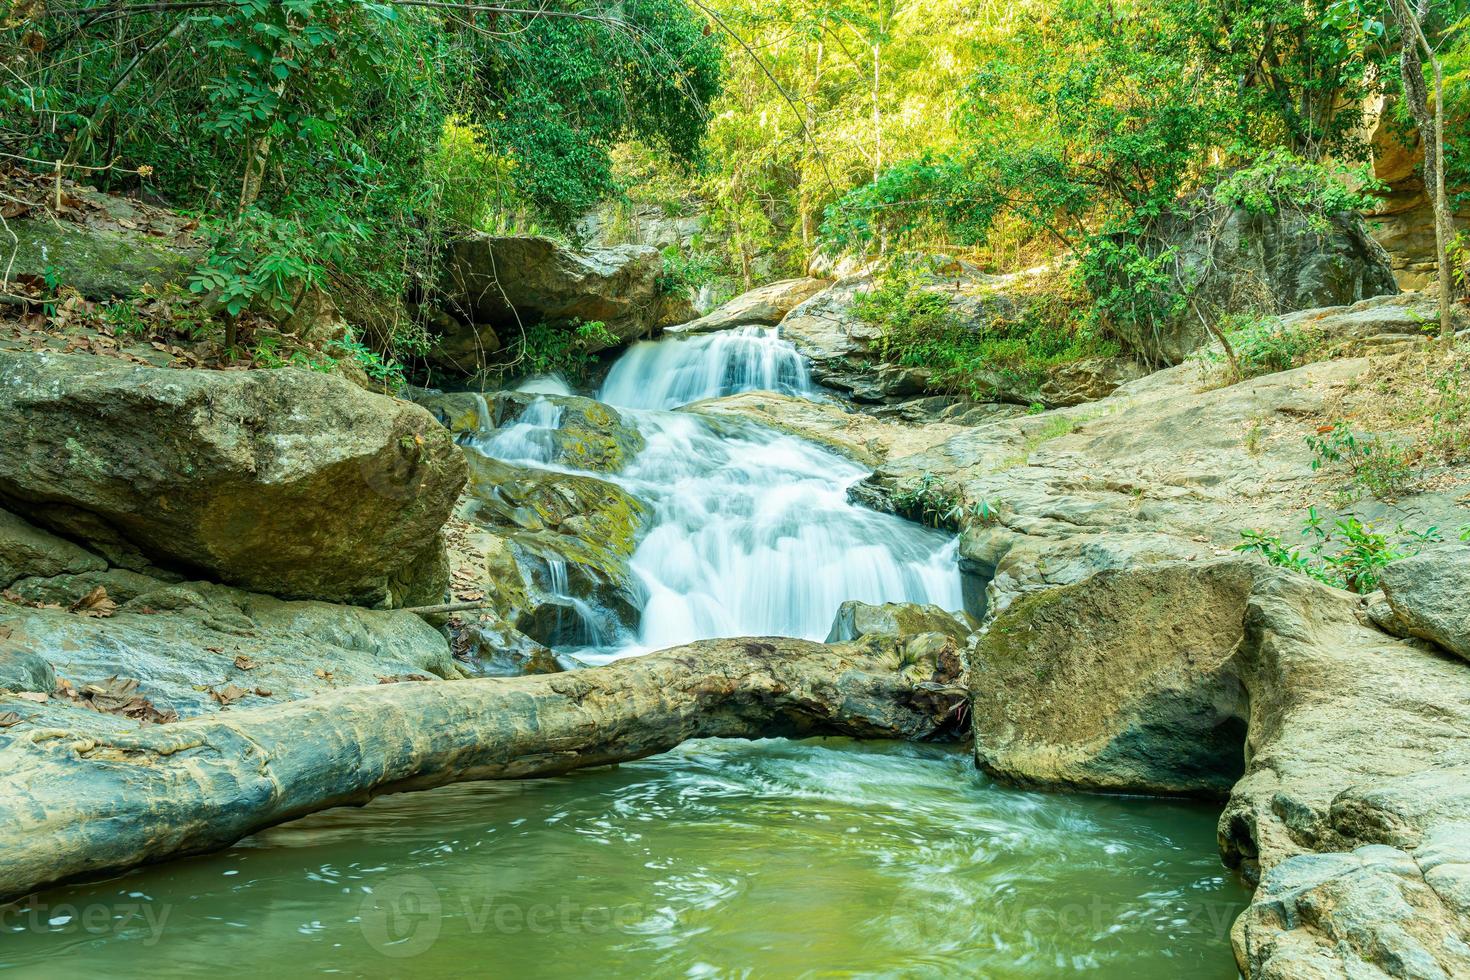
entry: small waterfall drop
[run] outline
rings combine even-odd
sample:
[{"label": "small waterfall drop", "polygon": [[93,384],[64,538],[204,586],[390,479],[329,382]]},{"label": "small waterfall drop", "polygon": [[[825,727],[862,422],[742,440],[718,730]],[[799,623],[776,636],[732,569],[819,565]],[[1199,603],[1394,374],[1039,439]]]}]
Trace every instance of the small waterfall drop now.
[{"label": "small waterfall drop", "polygon": [[490,429],[485,423],[488,412],[481,414],[481,433],[468,440],[468,444],[484,455],[515,465],[545,466],[556,457],[555,433],[561,422],[561,408],[543,396],[532,401],[512,425],[498,429]]},{"label": "small waterfall drop", "polygon": [[753,390],[765,390],[793,394],[807,394],[813,390],[807,363],[790,342],[780,338],[778,328],[745,327],[694,336],[639,342],[622,355],[611,369],[597,398],[620,408],[669,409],[703,399]]},{"label": "small waterfall drop", "polygon": [[[696,415],[648,412],[637,416],[648,445],[617,482],[654,507],[654,520],[631,560],[649,595],[635,641],[607,653],[616,656],[659,649],[710,637],[777,635],[823,640],[842,601],[933,603],[954,611],[963,606],[953,538],[849,503],[845,489],[866,474],[860,467],[817,446],[777,433],[733,437],[718,433]],[[582,658],[596,662],[595,652]]]}]

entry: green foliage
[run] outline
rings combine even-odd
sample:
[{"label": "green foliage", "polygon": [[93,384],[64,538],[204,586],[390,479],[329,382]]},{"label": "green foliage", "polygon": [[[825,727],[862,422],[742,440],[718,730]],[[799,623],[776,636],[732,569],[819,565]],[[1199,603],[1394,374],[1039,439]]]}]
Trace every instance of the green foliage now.
[{"label": "green foliage", "polygon": [[877,279],[875,288],[854,298],[853,314],[882,329],[877,349],[884,360],[929,371],[931,390],[961,394],[980,400],[993,398],[999,392],[1011,397],[1021,395],[1030,401],[1052,367],[1087,357],[1116,355],[1117,347],[1072,315],[1065,300],[1049,295],[1022,298],[1018,309],[1011,311],[1005,298],[992,301],[989,317],[972,323],[957,316],[944,290],[929,288],[930,275],[915,266],[894,266]]},{"label": "green foliage", "polygon": [[1312,469],[1317,470],[1329,463],[1338,463],[1346,466],[1356,487],[1379,498],[1392,497],[1408,489],[1412,484],[1411,452],[1376,435],[1358,436],[1340,419],[1326,431],[1307,436],[1305,441],[1314,454]]},{"label": "green foliage", "polygon": [[1333,167],[1302,159],[1281,147],[1266,152],[1250,165],[1237,170],[1218,183],[1211,193],[1215,201],[1222,206],[1242,209],[1251,214],[1275,214],[1285,209],[1319,216],[1374,209],[1380,201],[1373,191],[1387,190],[1366,167],[1349,168],[1339,164]]},{"label": "green foliage", "polygon": [[511,366],[520,373],[534,375],[557,374],[573,382],[582,381],[595,361],[594,352],[617,343],[617,339],[601,321],[585,321],[571,324],[540,322],[526,328],[523,342],[519,345]]},{"label": "green foliage", "polygon": [[718,264],[712,256],[696,253],[686,255],[679,246],[673,245],[662,250],[661,257],[662,264],[660,273],[656,276],[655,285],[660,294],[672,295],[698,289],[715,281],[719,274]]},{"label": "green foliage", "polygon": [[720,45],[682,0],[628,0],[606,14],[529,6],[523,12],[443,10],[358,0],[226,0],[218,4],[135,5],[115,13],[107,0],[84,0],[60,10],[32,4],[0,24],[0,48],[20,53],[0,79],[0,151],[97,169],[86,172],[108,191],[147,191],[201,216],[212,248],[193,284],[226,312],[286,315],[305,289],[327,285],[369,345],[392,358],[422,348],[424,332],[401,299],[432,286],[446,226],[499,229],[543,222],[563,228],[611,189],[609,149],[624,138],[642,138],[675,160],[693,160],[719,80]]},{"label": "green foliage", "polygon": [[1417,532],[1398,524],[1394,538],[1379,531],[1372,522],[1365,525],[1352,514],[1336,520],[1330,529],[1315,508],[1310,508],[1301,534],[1307,541],[1306,545],[1287,546],[1279,536],[1252,530],[1243,531],[1236,551],[1263,555],[1270,564],[1300,572],[1331,586],[1363,594],[1374,591],[1378,586],[1382,568],[1394,561],[1417,554],[1423,544],[1440,542],[1444,539],[1435,526]]},{"label": "green foliage", "polygon": [[350,257],[354,241],[364,238],[363,228],[347,224],[306,225],[299,219],[279,219],[253,206],[234,220],[213,222],[203,227],[210,245],[207,257],[189,281],[190,292],[209,296],[232,317],[248,309],[287,316],[294,312],[296,303],[306,291],[323,286],[329,276],[329,265]]},{"label": "green foliage", "polygon": [[1277,317],[1231,314],[1221,318],[1219,325],[1235,351],[1242,378],[1251,378],[1295,368],[1319,358],[1323,351],[1324,340],[1319,331],[1307,326],[1288,326]]}]

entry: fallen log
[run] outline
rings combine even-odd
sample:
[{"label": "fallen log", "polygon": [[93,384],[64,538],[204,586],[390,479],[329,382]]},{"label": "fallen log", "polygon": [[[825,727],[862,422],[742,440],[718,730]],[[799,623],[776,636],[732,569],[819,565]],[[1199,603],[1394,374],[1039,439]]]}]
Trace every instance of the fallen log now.
[{"label": "fallen log", "polygon": [[[951,722],[961,698],[959,649],[953,640],[936,634],[901,641],[874,639],[831,645],[779,638],[706,641],[601,667],[551,675],[359,687],[252,710],[234,710],[169,724],[120,731],[116,720],[77,709],[45,710],[0,730],[0,901],[68,880],[99,877],[143,864],[218,849],[258,830],[328,807],[365,803],[377,795],[470,780],[528,778],[647,757],[700,737],[749,738],[827,734],[912,739],[932,736]],[[0,710],[45,707],[6,698]]]}]

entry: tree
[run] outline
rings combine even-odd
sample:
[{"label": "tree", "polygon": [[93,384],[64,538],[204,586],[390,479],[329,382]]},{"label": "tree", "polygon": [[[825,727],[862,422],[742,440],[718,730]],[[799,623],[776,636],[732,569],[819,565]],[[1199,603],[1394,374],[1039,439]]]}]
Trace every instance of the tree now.
[{"label": "tree", "polygon": [[[1449,244],[1454,232],[1446,187],[1444,127],[1445,100],[1443,70],[1434,48],[1426,37],[1423,24],[1427,14],[1428,0],[1416,0],[1412,8],[1408,0],[1390,0],[1393,14],[1400,28],[1400,59],[1404,99],[1417,127],[1424,153],[1424,171],[1434,214],[1440,327],[1441,338],[1447,345],[1452,341],[1454,333],[1452,317],[1453,276],[1449,258]],[[1423,65],[1427,60],[1433,80],[1433,110],[1429,105],[1429,93]]]}]

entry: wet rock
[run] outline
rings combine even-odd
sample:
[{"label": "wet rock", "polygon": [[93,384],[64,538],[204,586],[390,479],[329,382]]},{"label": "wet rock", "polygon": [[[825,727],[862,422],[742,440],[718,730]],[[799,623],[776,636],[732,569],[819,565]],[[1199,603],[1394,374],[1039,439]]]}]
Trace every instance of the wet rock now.
[{"label": "wet rock", "polygon": [[666,332],[684,334],[700,333],[745,326],[776,326],[794,308],[831,285],[831,280],[811,278],[801,278],[774,282],[743,293],[710,313],[689,322],[669,327]]},{"label": "wet rock", "polygon": [[453,646],[456,658],[467,665],[478,676],[519,676],[562,672],[567,668],[557,654],[504,622],[470,623],[455,631]]},{"label": "wet rock", "polygon": [[510,465],[466,449],[472,479],[459,513],[490,536],[478,544],[485,557],[484,583],[497,598],[499,614],[513,626],[539,642],[551,645],[578,645],[608,639],[636,626],[643,601],[642,585],[628,565],[648,517],[647,507],[615,485],[596,478]]},{"label": "wet rock", "polygon": [[[510,391],[504,391],[488,396],[489,422],[494,431],[481,430],[478,438],[492,440],[517,424],[530,424],[539,428],[537,449],[545,453],[539,461],[575,469],[609,473],[619,471],[645,447],[645,439],[637,428],[612,407],[589,398]],[[554,406],[554,426],[544,426],[527,410],[546,405]]]},{"label": "wet rock", "polygon": [[1231,662],[1240,641],[1242,614],[1253,576],[1251,564],[1235,559],[1205,564],[1181,563],[1130,571],[1097,573],[1083,582],[1019,599],[986,626],[970,656],[971,705],[977,761],[987,772],[1018,784],[1224,797],[1243,769],[1242,748],[1245,735],[1243,694]]},{"label": "wet rock", "polygon": [[12,635],[12,629],[0,621],[0,690],[15,692],[26,692],[49,693],[56,689],[57,681],[53,668],[43,656],[33,650],[16,647],[8,643]]},{"label": "wet rock", "polygon": [[435,390],[418,389],[404,394],[405,398],[425,408],[455,437],[472,436],[493,427],[486,396],[476,392],[446,392]]},{"label": "wet rock", "polygon": [[[657,279],[662,267],[660,252],[651,246],[635,245],[575,250],[538,236],[498,236],[479,234],[456,241],[448,249],[441,289],[449,312],[464,330],[479,331],[488,326],[503,338],[517,338],[522,327],[545,321],[571,329],[576,322],[601,322],[619,342],[651,334],[660,316],[660,296]],[[462,337],[447,326],[439,343],[462,346]]]},{"label": "wet rock", "polygon": [[106,557],[110,564],[143,569],[152,564],[271,594],[373,604],[439,601],[444,582],[406,592],[403,581],[426,581],[422,569],[441,563],[434,540],[466,478],[461,456],[444,430],[419,407],[364,391],[342,379],[300,370],[215,371],[158,369],[90,355],[0,354],[0,499],[10,508]]},{"label": "wet rock", "polygon": [[1397,561],[1384,568],[1381,580],[1382,589],[1392,616],[1392,632],[1426,639],[1465,659],[1470,661],[1470,548],[1463,545],[1448,545]]},{"label": "wet rock", "polygon": [[964,644],[975,626],[963,613],[953,614],[931,604],[895,603],[871,604],[850,600],[841,604],[825,643],[850,641],[870,636],[900,638],[932,633],[942,634]]}]

